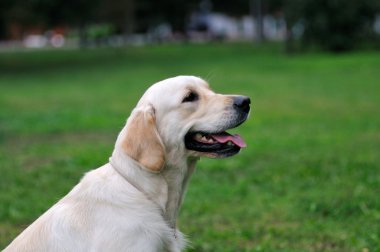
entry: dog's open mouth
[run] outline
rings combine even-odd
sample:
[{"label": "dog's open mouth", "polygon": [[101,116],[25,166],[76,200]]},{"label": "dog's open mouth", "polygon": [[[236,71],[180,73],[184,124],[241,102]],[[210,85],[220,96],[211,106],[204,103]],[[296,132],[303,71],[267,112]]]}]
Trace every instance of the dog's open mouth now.
[{"label": "dog's open mouth", "polygon": [[237,154],[240,150],[242,148],[246,147],[246,144],[239,134],[230,134],[224,131],[222,132],[211,133],[203,132],[190,132],[186,134],[185,139],[185,145],[187,149],[199,152],[201,152],[205,155],[211,157],[228,157]]}]

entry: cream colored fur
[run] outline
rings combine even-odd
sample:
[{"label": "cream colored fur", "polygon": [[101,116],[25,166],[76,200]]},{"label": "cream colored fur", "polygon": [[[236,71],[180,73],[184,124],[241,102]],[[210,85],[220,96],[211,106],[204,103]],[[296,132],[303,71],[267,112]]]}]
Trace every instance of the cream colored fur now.
[{"label": "cream colored fur", "polygon": [[[87,173],[78,184],[64,197],[22,232],[4,251],[8,252],[15,251],[53,252],[74,251],[137,251],[145,252],[156,251],[181,251],[186,246],[186,240],[176,226],[176,220],[190,176],[195,168],[196,162],[201,154],[186,149],[184,145],[184,136],[190,130],[219,130],[229,123],[233,112],[227,109],[232,103],[232,96],[219,95],[210,90],[207,83],[200,78],[189,76],[179,76],[156,83],[149,88],[139,102],[118,137],[109,163]],[[185,103],[181,102],[190,90],[195,90],[200,96],[199,102]]]}]

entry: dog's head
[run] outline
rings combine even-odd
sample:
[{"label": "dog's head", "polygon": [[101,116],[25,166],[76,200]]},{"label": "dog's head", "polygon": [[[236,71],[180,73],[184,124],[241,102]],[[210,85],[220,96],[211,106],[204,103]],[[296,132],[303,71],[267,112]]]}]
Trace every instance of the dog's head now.
[{"label": "dog's head", "polygon": [[250,99],[244,96],[215,94],[204,80],[191,76],[179,76],[158,82],[149,88],[142,97],[128,120],[123,134],[120,140],[122,149],[131,157],[150,171],[158,172],[170,161],[168,157],[169,153],[173,153],[180,158],[205,156],[210,157],[227,157],[238,153],[240,149],[246,146],[239,134],[229,135],[226,130],[236,127],[247,119],[250,109]]}]

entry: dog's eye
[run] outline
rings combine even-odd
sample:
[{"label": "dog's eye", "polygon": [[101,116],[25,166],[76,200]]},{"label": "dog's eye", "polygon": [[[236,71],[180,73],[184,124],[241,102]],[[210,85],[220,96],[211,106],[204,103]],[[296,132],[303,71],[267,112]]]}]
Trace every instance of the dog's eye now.
[{"label": "dog's eye", "polygon": [[199,98],[198,94],[192,91],[191,92],[190,91],[182,101],[182,103],[189,102],[193,102],[198,100]]}]

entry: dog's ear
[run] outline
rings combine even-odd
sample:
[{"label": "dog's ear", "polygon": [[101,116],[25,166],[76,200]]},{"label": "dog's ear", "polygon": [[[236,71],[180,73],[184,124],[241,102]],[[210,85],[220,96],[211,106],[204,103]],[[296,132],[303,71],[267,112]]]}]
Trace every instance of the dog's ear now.
[{"label": "dog's ear", "polygon": [[165,161],[165,149],[156,127],[156,121],[154,108],[150,105],[148,105],[142,109],[139,109],[133,112],[127,123],[126,133],[122,143],[122,147],[127,154],[133,159],[152,172],[160,172],[164,165]]}]

